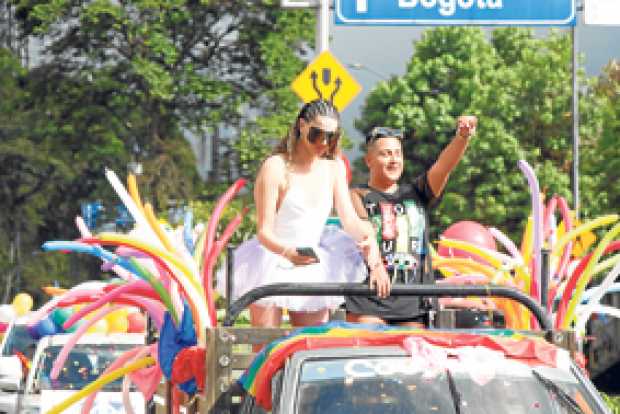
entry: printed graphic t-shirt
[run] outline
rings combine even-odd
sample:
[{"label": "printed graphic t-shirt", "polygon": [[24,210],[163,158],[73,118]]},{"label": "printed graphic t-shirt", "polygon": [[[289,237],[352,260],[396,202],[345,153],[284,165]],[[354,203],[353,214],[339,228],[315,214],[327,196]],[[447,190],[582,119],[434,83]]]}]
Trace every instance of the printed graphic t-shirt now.
[{"label": "printed graphic t-shirt", "polygon": [[[400,185],[395,193],[385,193],[374,189],[366,185],[358,187],[356,191],[362,196],[362,202],[367,213],[367,218],[375,229],[384,264],[393,284],[410,284],[429,283],[433,280],[423,280],[424,275],[431,275],[430,258],[428,251],[428,212],[438,204],[441,197],[435,197],[428,183],[427,177],[424,173],[411,184]],[[420,320],[426,313],[419,297],[391,297],[380,299],[376,297],[346,297],[346,311],[358,314],[378,316],[389,322]]]}]

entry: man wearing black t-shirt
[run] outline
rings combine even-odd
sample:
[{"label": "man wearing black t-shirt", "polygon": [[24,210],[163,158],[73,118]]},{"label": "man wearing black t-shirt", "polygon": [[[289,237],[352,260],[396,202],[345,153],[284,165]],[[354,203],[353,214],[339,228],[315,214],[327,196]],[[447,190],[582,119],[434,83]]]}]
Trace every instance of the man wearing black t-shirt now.
[{"label": "man wearing black t-shirt", "polygon": [[[456,136],[442,152],[431,168],[411,183],[399,184],[403,169],[402,131],[381,127],[374,128],[366,138],[367,150],[365,161],[369,169],[369,184],[351,189],[352,202],[359,216],[368,220],[375,228],[383,259],[383,263],[391,277],[391,283],[430,283],[424,278],[431,274],[430,259],[427,249],[428,244],[429,210],[438,205],[449,176],[460,160],[476,130],[477,118],[473,116],[460,116],[457,122]],[[428,307],[423,305],[419,297],[391,296],[386,298],[372,297],[346,297],[347,320],[354,322],[371,323],[389,323],[423,327],[426,321]]]}]

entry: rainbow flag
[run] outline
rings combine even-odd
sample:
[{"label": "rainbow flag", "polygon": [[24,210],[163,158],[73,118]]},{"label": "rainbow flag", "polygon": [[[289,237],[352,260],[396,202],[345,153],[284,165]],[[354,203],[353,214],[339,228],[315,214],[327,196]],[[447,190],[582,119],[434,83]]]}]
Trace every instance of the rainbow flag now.
[{"label": "rainbow flag", "polygon": [[509,330],[468,330],[467,333],[455,331],[451,332],[382,325],[358,324],[343,322],[332,322],[321,326],[301,328],[265,346],[239,380],[244,389],[255,398],[257,404],[269,411],[272,407],[271,394],[271,379],[284,365],[289,356],[297,352],[305,350],[350,347],[381,346],[403,346],[405,339],[413,337],[421,337],[429,343],[446,348],[454,348],[468,346],[480,346],[503,352],[508,357],[528,360],[532,364],[542,364],[557,367],[558,348],[538,336],[527,336],[522,333]]}]

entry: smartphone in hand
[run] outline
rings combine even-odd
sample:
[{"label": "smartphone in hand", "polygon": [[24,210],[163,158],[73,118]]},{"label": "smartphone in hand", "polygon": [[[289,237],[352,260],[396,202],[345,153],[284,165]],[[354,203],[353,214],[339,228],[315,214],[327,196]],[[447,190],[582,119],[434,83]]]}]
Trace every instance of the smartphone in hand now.
[{"label": "smartphone in hand", "polygon": [[318,263],[319,259],[318,256],[312,247],[300,247],[296,249],[297,253],[302,256],[305,256],[315,258]]}]

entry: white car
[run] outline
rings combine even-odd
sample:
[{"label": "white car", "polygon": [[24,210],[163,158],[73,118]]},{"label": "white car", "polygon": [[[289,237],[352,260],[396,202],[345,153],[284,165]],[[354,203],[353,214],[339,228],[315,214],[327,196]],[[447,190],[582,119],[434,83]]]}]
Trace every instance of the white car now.
[{"label": "white car", "polygon": [[19,393],[22,387],[24,380],[24,373],[20,359],[17,355],[21,354],[23,358],[30,360],[32,359],[36,346],[36,342],[29,333],[27,326],[27,318],[23,317],[11,322],[0,345],[0,414],[11,414],[17,412],[17,404],[19,397]]},{"label": "white car", "polygon": [[[70,353],[57,379],[52,381],[50,374],[55,361],[60,351],[71,335],[61,334],[42,338],[38,345],[18,408],[20,414],[37,414],[46,412],[98,378],[110,364],[128,350],[145,343],[145,334],[87,334],[82,336]],[[90,413],[103,413],[112,414],[125,412],[122,401],[122,377],[102,388],[99,392]],[[135,414],[145,414],[145,401],[141,393],[132,387],[130,394],[130,400]],[[67,414],[80,413],[84,399],[66,409],[63,413]]]}]

